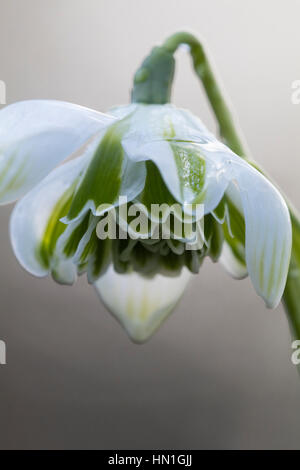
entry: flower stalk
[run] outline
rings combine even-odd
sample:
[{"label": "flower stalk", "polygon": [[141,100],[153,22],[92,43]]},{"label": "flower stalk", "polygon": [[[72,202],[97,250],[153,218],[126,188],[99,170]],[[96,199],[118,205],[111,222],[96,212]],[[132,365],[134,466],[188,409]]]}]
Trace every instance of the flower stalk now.
[{"label": "flower stalk", "polygon": [[189,46],[195,72],[200,79],[202,83],[218,123],[219,127],[219,133],[225,144],[229,146],[234,152],[241,156],[246,156],[245,147],[233,119],[232,113],[226,101],[213,71],[206,55],[203,47],[199,40],[189,33],[181,32],[174,34],[165,41],[164,46],[169,52],[174,54],[180,45],[184,44]]}]

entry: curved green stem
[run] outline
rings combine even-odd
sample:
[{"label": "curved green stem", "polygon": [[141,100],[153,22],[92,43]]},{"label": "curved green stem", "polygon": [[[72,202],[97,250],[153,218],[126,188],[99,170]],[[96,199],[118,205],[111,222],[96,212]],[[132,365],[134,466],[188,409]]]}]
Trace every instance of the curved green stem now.
[{"label": "curved green stem", "polygon": [[[201,44],[193,35],[184,32],[175,34],[166,40],[163,47],[173,54],[181,44],[187,44],[190,48],[192,58],[195,71],[202,82],[213,111],[218,122],[221,136],[228,146],[237,154],[247,160],[263,173],[265,173],[248,157],[237,126],[234,121],[233,116],[213,72],[203,48]],[[289,320],[295,335],[300,339],[300,224],[299,217],[295,210],[286,198],[290,213],[292,225],[293,239],[292,253],[287,281],[283,297],[283,303],[288,314]]]},{"label": "curved green stem", "polygon": [[168,38],[163,45],[163,47],[173,54],[181,44],[185,44],[190,47],[190,51],[193,61],[194,68],[196,73],[202,82],[206,93],[211,105],[219,126],[219,133],[223,140],[233,151],[239,155],[246,155],[246,151],[243,143],[233,119],[232,113],[226,101],[213,71],[208,60],[203,47],[201,43],[191,34],[183,32],[179,32]]}]

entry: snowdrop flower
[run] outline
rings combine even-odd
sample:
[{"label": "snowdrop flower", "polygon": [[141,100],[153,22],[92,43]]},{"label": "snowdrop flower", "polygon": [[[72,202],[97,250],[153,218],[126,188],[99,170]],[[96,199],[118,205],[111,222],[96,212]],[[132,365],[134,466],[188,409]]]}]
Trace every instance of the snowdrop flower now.
[{"label": "snowdrop flower", "polygon": [[[265,177],[221,143],[206,129],[200,120],[189,112],[168,104],[134,104],[114,108],[108,115],[67,103],[51,101],[25,101],[8,106],[0,112],[0,202],[4,204],[20,199],[13,210],[10,227],[11,242],[17,259],[28,272],[40,278],[49,274],[59,283],[73,284],[77,276],[86,272],[89,282],[95,286],[104,303],[120,322],[134,341],[143,342],[153,333],[172,310],[181,296],[192,274],[197,273],[205,256],[209,256],[215,261],[219,260],[234,277],[241,278],[249,274],[255,290],[264,300],[267,306],[273,308],[279,303],[285,286],[291,250],[291,227],[288,209],[281,195]],[[149,209],[152,204],[168,204],[179,203],[183,209],[202,203],[204,210],[204,245],[198,250],[186,250],[186,238],[177,238],[149,240],[139,236],[138,230],[135,238],[98,239],[96,226],[108,214],[103,208],[103,203],[121,210],[119,206],[120,196],[126,197],[129,203],[139,202]]]}]

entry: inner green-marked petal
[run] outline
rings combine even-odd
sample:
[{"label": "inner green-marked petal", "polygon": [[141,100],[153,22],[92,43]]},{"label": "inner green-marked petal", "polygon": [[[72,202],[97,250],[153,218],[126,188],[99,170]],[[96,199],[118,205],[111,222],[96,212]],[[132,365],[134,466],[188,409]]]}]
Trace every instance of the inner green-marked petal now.
[{"label": "inner green-marked petal", "polygon": [[168,189],[156,165],[151,161],[149,160],[145,162],[146,164],[146,179],[145,186],[143,191],[139,197],[139,201],[144,204],[149,212],[151,209],[151,204],[164,204],[173,205],[176,201]]},{"label": "inner green-marked petal", "polygon": [[70,257],[74,255],[78,247],[79,243],[86,232],[87,231],[90,218],[90,214],[91,213],[87,212],[83,219],[76,227],[70,235],[68,239],[66,241],[63,248],[63,252],[66,257]]},{"label": "inner green-marked petal", "polygon": [[116,200],[119,194],[122,182],[122,172],[124,156],[124,151],[121,142],[122,137],[128,126],[127,120],[125,119],[114,124],[107,130],[98,147],[74,196],[68,215],[68,218],[71,220],[78,216],[89,200],[92,203],[95,209],[102,204],[113,204]]},{"label": "inner green-marked petal", "polygon": [[45,268],[49,269],[51,258],[55,249],[56,243],[61,234],[63,233],[67,226],[59,220],[66,215],[69,209],[72,200],[72,196],[74,189],[74,183],[63,195],[57,202],[52,211],[51,215],[49,219],[41,242],[38,248],[37,254]]}]

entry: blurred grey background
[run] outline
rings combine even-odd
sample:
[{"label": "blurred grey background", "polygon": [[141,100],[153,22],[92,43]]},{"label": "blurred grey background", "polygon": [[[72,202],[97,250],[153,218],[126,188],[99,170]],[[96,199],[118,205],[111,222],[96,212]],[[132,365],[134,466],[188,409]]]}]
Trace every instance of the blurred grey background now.
[{"label": "blurred grey background", "polygon": [[[8,236],[10,206],[0,210],[0,299],[0,338],[7,342],[7,366],[0,366],[0,447],[4,449],[102,448],[137,449],[144,448],[195,449],[300,448],[300,380],[290,359],[291,339],[284,309],[267,310],[248,280],[238,282],[230,279],[220,266],[207,262],[188,289],[178,308],[149,343],[143,346],[132,345],[117,323],[100,304],[92,288],[82,279],[72,288],[58,286],[50,279],[35,279],[21,269],[13,255]],[[104,111],[113,105],[128,102],[133,73],[152,46],[179,29],[191,30],[205,40],[254,156],[270,173],[299,208],[300,127],[300,106],[291,104],[292,82],[300,77],[300,2],[296,0],[209,0],[105,0],[0,0],[0,79],[7,83],[7,103],[34,98],[45,98],[69,101]],[[189,57],[180,50],[173,101],[178,105],[189,108],[201,117],[211,129],[215,131],[215,124],[205,98],[192,72]]]}]

